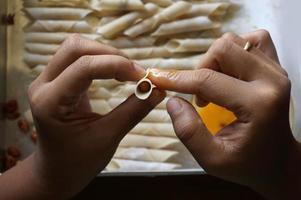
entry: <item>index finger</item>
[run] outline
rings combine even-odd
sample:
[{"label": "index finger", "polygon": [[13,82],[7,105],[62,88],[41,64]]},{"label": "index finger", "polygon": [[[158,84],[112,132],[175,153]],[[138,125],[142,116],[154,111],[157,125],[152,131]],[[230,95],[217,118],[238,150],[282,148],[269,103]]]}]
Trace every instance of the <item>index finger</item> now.
[{"label": "index finger", "polygon": [[100,43],[93,40],[87,39],[80,36],[80,34],[74,34],[66,39],[50,61],[45,69],[41,74],[42,78],[46,81],[50,81],[54,79],[71,64],[81,57],[85,55],[113,55],[126,56],[122,52],[114,48]]},{"label": "index finger", "polygon": [[137,81],[145,75],[145,70],[137,65],[131,61],[123,57],[115,55],[99,55],[97,56],[84,56],[82,57],[72,64],[65,70],[54,80],[50,83],[53,85],[54,91],[53,97],[60,99],[68,99],[71,97],[76,97],[80,95],[87,90],[91,83],[95,79],[116,79],[120,81]]}]

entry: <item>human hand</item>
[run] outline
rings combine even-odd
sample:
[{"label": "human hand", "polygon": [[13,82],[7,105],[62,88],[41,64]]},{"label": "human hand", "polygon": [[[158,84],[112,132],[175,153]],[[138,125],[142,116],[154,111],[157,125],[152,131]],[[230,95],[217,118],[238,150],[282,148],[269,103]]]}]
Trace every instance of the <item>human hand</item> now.
[{"label": "human hand", "polygon": [[[155,85],[161,89],[176,91],[182,93],[195,94],[204,106],[208,101],[222,106],[235,113],[237,120],[221,130],[214,136],[210,134],[193,106],[189,103],[179,98],[170,99],[167,106],[176,132],[178,136],[199,163],[208,173],[221,178],[249,186],[268,197],[275,198],[287,197],[289,191],[296,187],[290,187],[294,177],[290,176],[294,172],[298,173],[292,161],[296,160],[301,161],[300,157],[301,153],[299,145],[292,136],[289,121],[290,87],[290,82],[284,69],[280,66],[274,45],[266,31],[258,31],[241,36],[230,33],[226,34],[215,42],[203,58],[201,64],[202,68],[194,71],[172,71],[152,70],[150,78]],[[255,46],[248,52],[243,49],[248,40]]]},{"label": "human hand", "polygon": [[92,180],[109,162],[122,138],[156,106],[164,98],[165,94],[156,89],[148,100],[142,101],[133,96],[129,97],[126,101],[114,110],[106,115],[102,116],[91,111],[87,94],[87,90],[93,79],[116,79],[120,81],[137,81],[145,75],[145,71],[123,56],[118,50],[81,37],[76,34],[65,41],[43,72],[31,85],[28,91],[29,99],[39,138],[38,148],[32,158],[35,173],[37,173],[44,188],[46,187],[44,199],[48,196],[54,199],[66,199],[78,192]]}]

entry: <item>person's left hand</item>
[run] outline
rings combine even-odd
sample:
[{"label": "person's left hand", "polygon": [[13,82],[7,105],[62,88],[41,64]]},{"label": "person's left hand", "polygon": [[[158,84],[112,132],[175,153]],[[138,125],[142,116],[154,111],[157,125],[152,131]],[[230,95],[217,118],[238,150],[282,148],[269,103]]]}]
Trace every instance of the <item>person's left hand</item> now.
[{"label": "person's left hand", "polygon": [[[40,187],[33,192],[23,193],[23,199],[36,199],[40,192],[44,199],[67,199],[84,188],[98,173],[104,169],[112,157],[121,139],[155,107],[165,97],[165,93],[155,89],[149,99],[145,101],[140,100],[133,96],[129,97],[125,102],[106,115],[102,116],[91,111],[87,94],[87,90],[93,79],[116,79],[120,81],[137,81],[145,75],[145,70],[124,57],[122,53],[115,49],[87,39],[74,35],[65,41],[43,72],[31,85],[28,91],[29,99],[39,138],[37,151],[28,159],[17,166],[8,173],[21,175],[22,171],[29,171],[31,175],[22,185],[23,179],[19,183],[20,187],[32,179],[32,187]],[[10,192],[13,195],[19,192]]]}]

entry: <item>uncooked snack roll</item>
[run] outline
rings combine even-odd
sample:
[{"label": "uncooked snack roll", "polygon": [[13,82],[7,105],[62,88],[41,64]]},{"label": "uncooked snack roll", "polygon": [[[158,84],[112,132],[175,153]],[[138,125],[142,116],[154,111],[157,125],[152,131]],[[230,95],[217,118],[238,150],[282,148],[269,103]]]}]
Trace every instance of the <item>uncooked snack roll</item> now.
[{"label": "uncooked snack roll", "polygon": [[166,22],[171,21],[184,14],[186,11],[190,9],[191,5],[192,4],[182,1],[178,1],[180,2],[175,3],[164,9],[152,17],[149,18],[131,27],[124,32],[125,35],[132,37],[136,37],[144,33],[151,31],[155,29],[162,23]]},{"label": "uncooked snack roll", "polygon": [[170,35],[180,33],[191,32],[205,30],[216,28],[220,27],[220,23],[211,21],[208,17],[203,16],[199,17],[198,17],[180,20],[168,23],[163,24],[152,34],[150,35],[155,36]]},{"label": "uncooked snack roll", "polygon": [[133,128],[130,132],[132,134],[140,135],[159,136],[171,137],[176,138],[176,135],[174,131],[172,123],[157,123],[159,122],[151,123],[141,122]]},{"label": "uncooked snack roll", "polygon": [[168,50],[165,46],[156,46],[154,47],[147,47],[135,48],[121,49],[121,50],[127,57],[131,59],[135,59],[140,60],[140,59],[157,58],[168,57],[172,55],[173,53],[169,51]]},{"label": "uncooked snack roll", "polygon": [[[114,98],[110,98],[108,101],[109,105],[113,108],[117,107],[119,105],[125,101],[126,99],[124,96],[123,98],[117,97],[112,97]],[[168,98],[166,98],[156,106],[156,109],[164,110],[164,112],[166,108],[166,104],[168,100]]]},{"label": "uncooked snack roll", "polygon": [[[56,44],[60,44],[67,38],[73,34],[74,33],[56,32],[53,33],[49,32],[29,32],[25,33],[25,40],[26,42],[35,43],[43,43]],[[81,36],[88,39],[95,40],[99,38],[100,36],[96,34],[81,34]]]},{"label": "uncooked snack roll", "polygon": [[66,32],[85,33],[92,33],[93,31],[93,29],[91,25],[90,25],[85,21],[62,20],[36,20],[34,23],[25,28],[25,31],[28,32]]},{"label": "uncooked snack roll", "polygon": [[151,59],[137,60],[136,61],[141,67],[146,68],[150,66],[155,66],[156,68],[167,69],[176,69],[180,70],[185,69],[190,70],[188,69],[193,69],[197,68],[202,59],[202,55],[200,56],[196,56],[181,58],[167,58],[169,59],[155,58]]},{"label": "uncooked snack roll", "polygon": [[92,111],[101,115],[104,115],[110,112],[111,110],[112,112],[112,108],[109,105],[106,100],[102,99],[90,99],[90,103]]},{"label": "uncooked snack roll", "polygon": [[229,8],[231,4],[227,2],[216,2],[212,3],[195,3],[191,6],[190,10],[182,17],[188,18],[190,17],[203,16],[222,16],[226,14],[228,9]]},{"label": "uncooked snack roll", "polygon": [[96,0],[96,1],[94,0],[94,2],[92,2],[92,8],[97,10],[101,10],[101,9],[105,10],[130,11],[140,10],[144,10],[144,5],[141,0]]},{"label": "uncooked snack roll", "polygon": [[195,52],[205,52],[208,50],[215,40],[216,39],[206,38],[202,38],[200,39],[173,39],[168,42],[165,46],[168,50],[168,51],[176,53],[176,52],[180,53]]},{"label": "uncooked snack roll", "polygon": [[142,37],[132,38],[121,36],[122,37],[118,37],[113,40],[111,40],[99,39],[99,41],[105,44],[112,46],[116,48],[133,48],[144,47],[148,47],[153,46],[156,40],[154,37],[148,37],[150,36]]},{"label": "uncooked snack roll", "polygon": [[139,148],[133,147],[127,148],[119,147],[116,152],[114,156],[114,158],[130,160],[150,161],[151,162],[170,162],[174,157],[178,155],[178,152],[176,151],[164,150],[153,149],[143,148]]},{"label": "uncooked snack roll", "polygon": [[93,11],[88,9],[74,8],[57,8],[41,7],[37,7],[35,8],[25,8],[25,10],[33,19],[40,20],[50,19],[53,20],[79,20],[84,18],[92,12]]},{"label": "uncooked snack roll", "polygon": [[145,5],[145,10],[142,12],[137,11],[126,14],[106,24],[101,26],[97,29],[97,33],[98,33],[105,37],[109,39],[114,37],[121,33],[124,30],[130,26],[137,21],[137,20],[142,19],[153,14],[157,12],[159,8],[154,4],[150,3]]},{"label": "uncooked snack roll", "polygon": [[120,147],[141,147],[155,149],[174,149],[175,147],[181,143],[177,138],[168,137],[154,136],[137,135],[131,134],[129,134],[125,136],[120,143]]},{"label": "uncooked snack roll", "polygon": [[147,72],[145,76],[138,82],[135,90],[135,94],[137,98],[141,100],[145,100],[149,98],[153,90],[156,86],[152,84],[151,80],[149,79],[148,78],[149,74],[149,70],[147,70]]},{"label": "uncooked snack roll", "polygon": [[53,56],[49,55],[32,54],[32,53],[25,52],[24,55],[24,60],[27,65],[32,68],[37,66],[41,64],[42,65],[47,65],[49,61],[50,61]]},{"label": "uncooked snack roll", "polygon": [[137,161],[130,160],[114,159],[114,157],[108,165],[107,164],[106,170],[111,171],[119,171],[123,172],[134,171],[148,171],[146,172],[153,171],[169,171],[180,168],[181,166],[180,164],[155,162],[151,162]]},{"label": "uncooked snack roll", "polygon": [[58,49],[60,45],[56,44],[51,44],[35,43],[25,43],[25,48],[28,52],[38,54],[47,55],[51,55],[55,54]]},{"label": "uncooked snack roll", "polygon": [[171,0],[141,0],[145,3],[149,3],[150,2],[156,4],[161,7],[167,7],[173,4],[173,1]]}]

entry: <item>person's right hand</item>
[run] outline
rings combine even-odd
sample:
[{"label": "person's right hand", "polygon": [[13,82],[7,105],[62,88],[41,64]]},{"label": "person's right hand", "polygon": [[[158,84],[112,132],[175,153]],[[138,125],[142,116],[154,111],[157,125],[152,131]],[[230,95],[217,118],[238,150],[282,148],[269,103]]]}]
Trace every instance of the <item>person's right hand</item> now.
[{"label": "person's right hand", "polygon": [[[278,194],[287,195],[284,191],[294,189],[287,187],[291,178],[290,173],[294,173],[293,159],[300,163],[299,147],[292,135],[289,122],[290,82],[284,69],[280,66],[274,45],[267,31],[257,31],[240,37],[230,33],[217,40],[205,55],[201,63],[202,69],[187,71],[164,71],[155,69],[151,71],[151,79],[158,88],[196,95],[204,105],[208,102],[212,102],[233,111],[237,117],[236,121],[219,131],[216,136],[211,135],[203,123],[197,112],[191,104],[179,98],[172,98],[168,103],[168,111],[172,119],[175,130],[178,136],[199,163],[208,173],[231,181],[249,186],[268,197],[282,197]],[[248,40],[255,46],[248,52],[243,49]]]}]

